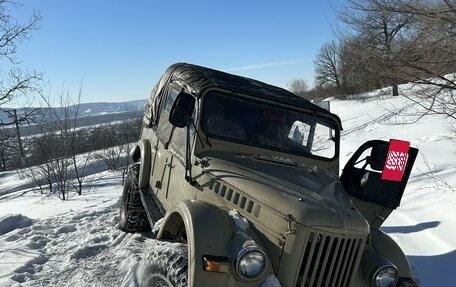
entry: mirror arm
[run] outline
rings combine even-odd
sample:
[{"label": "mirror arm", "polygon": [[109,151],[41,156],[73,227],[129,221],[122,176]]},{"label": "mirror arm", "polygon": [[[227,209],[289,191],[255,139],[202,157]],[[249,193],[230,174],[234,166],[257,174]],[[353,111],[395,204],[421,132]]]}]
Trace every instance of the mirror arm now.
[{"label": "mirror arm", "polygon": [[192,124],[192,120],[190,117],[187,121],[186,128],[187,129],[186,134],[186,143],[185,162],[185,180],[191,184],[189,185],[195,185],[196,181],[193,179],[191,171],[192,169],[191,159],[190,140],[190,128]]},{"label": "mirror arm", "polygon": [[169,147],[169,145],[172,139],[176,126],[173,125],[171,131],[170,135],[167,142],[164,143],[164,148],[167,150]]}]

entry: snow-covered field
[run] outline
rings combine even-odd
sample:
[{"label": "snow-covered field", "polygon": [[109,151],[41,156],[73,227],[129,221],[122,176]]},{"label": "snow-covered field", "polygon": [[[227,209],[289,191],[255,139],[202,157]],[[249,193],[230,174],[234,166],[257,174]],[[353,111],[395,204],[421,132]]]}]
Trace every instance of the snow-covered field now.
[{"label": "snow-covered field", "polygon": [[[163,244],[153,238],[151,234],[126,234],[117,229],[118,215],[121,191],[120,178],[116,173],[104,172],[93,174],[85,181],[86,189],[82,196],[73,195],[68,201],[60,201],[57,196],[42,196],[28,180],[21,180],[16,172],[2,172],[0,176],[0,286],[138,286],[144,266],[141,259],[153,249]],[[420,151],[401,205],[384,224],[383,229],[398,242],[408,256],[413,266],[416,277],[423,287],[453,286],[452,273],[456,266],[456,147],[456,131],[451,132],[447,120],[437,116],[426,116],[417,123],[405,125],[399,124],[410,119],[406,113],[419,109],[404,97],[393,98],[370,94],[365,100],[333,100],[330,109],[341,117],[343,124],[341,158],[341,166],[363,142],[372,139],[399,139],[410,141],[412,146],[418,147]]]}]

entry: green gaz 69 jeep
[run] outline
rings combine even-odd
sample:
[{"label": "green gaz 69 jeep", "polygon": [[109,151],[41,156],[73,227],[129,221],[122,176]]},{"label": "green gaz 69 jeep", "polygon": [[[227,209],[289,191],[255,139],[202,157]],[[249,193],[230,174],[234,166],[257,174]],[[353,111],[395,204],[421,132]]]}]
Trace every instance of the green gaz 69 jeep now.
[{"label": "green gaz 69 jeep", "polygon": [[[409,262],[397,244],[379,228],[392,211],[398,207],[418,151],[400,141],[372,140],[362,145],[347,163],[339,178],[339,164],[341,121],[337,116],[286,90],[251,79],[195,65],[179,63],[169,67],[152,91],[144,116],[141,136],[131,155],[133,161],[124,186],[120,215],[120,229],[127,232],[149,231],[155,226],[157,239],[163,240],[149,258],[149,274],[141,284],[148,286],[279,286],[295,287],[314,286],[333,286],[406,287],[416,286]],[[395,150],[392,143],[401,147]]]}]

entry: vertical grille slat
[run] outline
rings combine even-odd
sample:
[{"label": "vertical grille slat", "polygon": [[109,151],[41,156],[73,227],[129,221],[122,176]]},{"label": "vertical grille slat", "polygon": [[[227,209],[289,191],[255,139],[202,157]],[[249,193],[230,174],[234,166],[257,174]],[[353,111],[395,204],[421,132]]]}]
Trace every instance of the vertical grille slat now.
[{"label": "vertical grille slat", "polygon": [[354,240],[351,250],[351,253],[348,262],[351,263],[346,265],[346,269],[344,273],[344,279],[342,282],[343,286],[348,286],[350,282],[349,281],[350,277],[349,275],[353,272],[353,268],[354,264],[356,261],[359,248],[360,240]]},{"label": "vertical grille slat", "polygon": [[333,260],[330,261],[330,266],[328,270],[326,282],[325,287],[329,287],[331,283],[331,280],[333,272],[334,267],[336,262],[336,258],[333,256],[338,252],[341,242],[338,237],[337,239],[336,237],[335,245],[332,246],[331,251],[332,256]]},{"label": "vertical grille slat", "polygon": [[[359,265],[359,261],[361,260],[362,253],[362,249],[364,249],[363,241],[360,239],[359,239],[356,241],[356,245],[353,251],[353,257],[351,263],[350,269],[348,270],[347,275],[352,274],[356,272],[355,267],[357,267]],[[353,280],[353,278],[351,277],[347,277],[346,281],[346,285],[350,285],[350,284]],[[360,247],[363,246],[362,248]]]},{"label": "vertical grille slat", "polygon": [[[315,233],[311,232],[310,231],[306,240],[307,244],[306,249],[304,256],[304,260],[308,259],[309,262],[313,261],[312,260],[312,255],[316,245],[317,240],[315,240]],[[301,286],[302,287],[307,286],[306,281],[307,275],[312,264],[302,264],[301,269],[300,275],[302,276],[303,280]]]},{"label": "vertical grille slat", "polygon": [[336,285],[337,277],[339,273],[340,268],[342,263],[342,259],[345,252],[347,241],[345,238],[341,240],[341,245],[336,258],[336,262],[335,267],[333,271],[332,282],[332,287],[340,287]]},{"label": "vertical grille slat", "polygon": [[327,247],[327,248],[325,248],[326,253],[324,257],[324,261],[322,262],[321,269],[324,272],[321,272],[317,285],[318,286],[322,286],[323,279],[325,278],[327,274],[325,271],[326,269],[327,271],[327,263],[330,255],[331,253],[327,251],[330,250],[328,247],[331,247],[333,243],[334,237],[327,236],[329,237],[326,238],[330,240],[329,241]]},{"label": "vertical grille slat", "polygon": [[341,266],[340,271],[338,274],[337,286],[345,286],[343,285],[342,284],[343,278],[345,274],[347,267],[347,262],[349,257],[350,257],[352,249],[354,242],[354,240],[347,240],[347,244],[345,250],[343,258],[343,262]]},{"label": "vertical grille slat", "polygon": [[[312,286],[314,285],[315,279],[321,271],[320,272],[321,266],[322,253],[324,253],[325,246],[326,244],[327,236],[323,237],[320,239],[318,251],[314,265],[313,271],[310,278],[309,284]],[[318,242],[318,237],[317,240]]]},{"label": "vertical grille slat", "polygon": [[308,231],[302,256],[302,262],[299,271],[298,279],[296,287],[318,287],[323,286],[330,287],[346,287],[350,284],[359,264],[359,260],[364,244],[364,236],[334,234],[325,232],[320,232],[313,230]]}]

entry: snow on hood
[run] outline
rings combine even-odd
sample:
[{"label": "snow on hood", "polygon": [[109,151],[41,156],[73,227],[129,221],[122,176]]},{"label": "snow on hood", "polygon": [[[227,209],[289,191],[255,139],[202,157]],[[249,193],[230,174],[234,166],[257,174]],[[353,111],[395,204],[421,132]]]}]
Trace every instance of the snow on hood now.
[{"label": "snow on hood", "polygon": [[230,210],[229,213],[230,216],[233,220],[238,230],[245,231],[250,227],[248,220],[244,217],[239,214],[237,210]]}]

